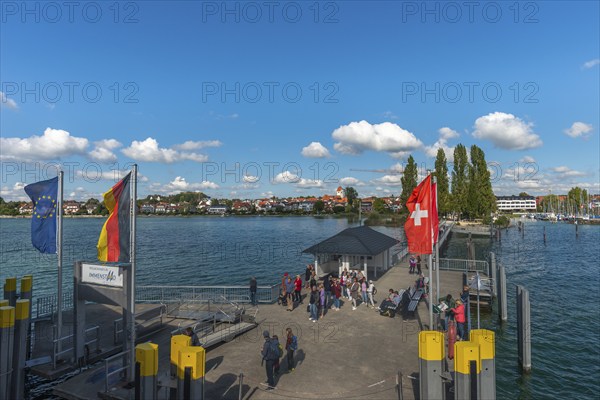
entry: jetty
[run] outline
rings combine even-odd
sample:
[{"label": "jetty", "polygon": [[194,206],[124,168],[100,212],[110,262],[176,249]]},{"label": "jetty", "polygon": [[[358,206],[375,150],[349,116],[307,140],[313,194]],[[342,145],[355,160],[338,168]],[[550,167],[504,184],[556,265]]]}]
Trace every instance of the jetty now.
[{"label": "jetty", "polygon": [[[340,310],[329,309],[318,322],[310,321],[306,308],[308,291],[302,290],[303,303],[298,303],[292,312],[276,303],[280,285],[258,286],[258,306],[250,305],[248,287],[139,286],[136,290],[136,344],[152,343],[158,346],[157,399],[174,399],[179,380],[173,375],[172,338],[189,327],[197,334],[205,353],[203,386],[206,399],[277,399],[282,398],[335,399],[340,398],[421,399],[419,332],[439,330],[438,320],[434,318],[434,326],[429,326],[429,303],[432,299],[437,305],[437,293],[432,292],[415,301],[414,308],[390,318],[363,303],[354,311],[350,302],[342,298]],[[92,303],[85,305],[85,327],[77,328],[75,318],[77,312],[70,310],[75,294],[65,294],[63,309],[63,339],[55,339],[56,314],[51,305],[56,303],[52,296],[35,301],[31,342],[30,373],[49,380],[69,374],[74,376],[53,386],[52,394],[65,399],[129,399],[134,397],[135,388],[125,374],[128,368],[129,350],[123,352],[127,334],[121,307],[106,304]],[[299,343],[295,357],[296,365],[293,372],[288,372],[285,357],[281,360],[281,374],[275,378],[276,390],[268,390],[261,352],[264,341],[262,334],[264,330],[284,341],[286,328],[291,328]],[[440,259],[439,294],[459,296],[466,279],[478,273],[487,278],[488,261]],[[403,250],[394,256],[395,263],[384,270],[373,269],[368,273],[377,288],[376,305],[386,298],[389,289],[399,290],[412,288],[419,276],[409,273],[407,251]],[[444,357],[443,363],[448,389],[452,380],[453,361]],[[83,332],[83,357],[77,358],[75,332]],[[439,237],[442,243],[448,238],[451,229],[444,229]],[[425,265],[422,273],[427,276],[431,273]]]}]

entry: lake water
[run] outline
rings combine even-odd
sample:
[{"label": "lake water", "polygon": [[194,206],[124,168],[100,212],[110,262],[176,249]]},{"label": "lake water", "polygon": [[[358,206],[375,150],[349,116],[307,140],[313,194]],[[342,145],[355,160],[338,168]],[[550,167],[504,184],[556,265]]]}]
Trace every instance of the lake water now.
[{"label": "lake water", "polygon": [[[496,359],[498,399],[576,398],[580,399],[597,398],[600,391],[600,281],[600,226],[579,226],[579,238],[575,237],[574,225],[532,222],[526,224],[524,238],[514,228],[502,232],[502,242],[492,241],[488,238],[475,238],[477,258],[486,258],[490,251],[496,252],[498,259],[507,269],[509,321],[500,326],[496,312],[482,315],[482,328],[492,329],[497,333]],[[310,255],[302,254],[302,250],[356,223],[350,223],[345,219],[298,217],[187,217],[138,218],[138,250],[137,285],[192,285],[247,284],[249,275],[256,275],[260,284],[274,284],[284,272],[296,273],[303,272],[306,264],[313,261]],[[56,293],[56,256],[40,255],[30,245],[30,219],[0,219],[0,278],[34,274],[34,296]],[[72,288],[72,265],[75,260],[95,260],[97,239],[104,220],[95,218],[73,219],[66,218],[64,224],[64,288]],[[530,292],[532,325],[532,373],[522,378],[517,367],[517,356],[515,298],[515,284],[524,285]],[[462,258],[466,256],[466,236],[454,235],[441,257]],[[376,227],[380,231],[403,241],[403,229]],[[543,243],[544,226],[547,240]]]}]

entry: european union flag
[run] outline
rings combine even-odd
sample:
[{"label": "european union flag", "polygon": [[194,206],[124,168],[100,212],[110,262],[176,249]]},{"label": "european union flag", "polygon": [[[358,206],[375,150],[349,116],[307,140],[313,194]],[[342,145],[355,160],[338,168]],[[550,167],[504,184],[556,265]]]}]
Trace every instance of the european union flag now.
[{"label": "european union flag", "polygon": [[42,181],[25,186],[24,190],[31,199],[33,203],[33,213],[31,231],[32,245],[42,253],[52,254],[56,254],[56,216],[57,206],[58,176],[49,180]]}]

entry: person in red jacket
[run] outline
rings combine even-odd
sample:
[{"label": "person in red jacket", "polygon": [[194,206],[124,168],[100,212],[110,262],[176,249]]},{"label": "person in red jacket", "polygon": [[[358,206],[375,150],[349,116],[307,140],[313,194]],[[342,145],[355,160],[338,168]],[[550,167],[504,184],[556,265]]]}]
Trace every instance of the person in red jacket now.
[{"label": "person in red jacket", "polygon": [[302,289],[302,280],[300,276],[301,275],[296,275],[296,277],[294,281],[295,288],[294,293],[295,297],[294,301],[300,303],[302,303],[301,291]]},{"label": "person in red jacket", "polygon": [[451,309],[454,315],[455,322],[457,323],[457,328],[459,340],[465,340],[464,335],[464,328],[466,319],[465,316],[465,307],[461,300],[456,300],[456,304],[455,308]]}]

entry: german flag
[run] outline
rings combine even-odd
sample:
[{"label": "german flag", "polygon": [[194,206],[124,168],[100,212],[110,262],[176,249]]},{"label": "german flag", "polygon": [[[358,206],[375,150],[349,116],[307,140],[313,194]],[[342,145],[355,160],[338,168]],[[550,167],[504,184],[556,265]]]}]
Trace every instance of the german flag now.
[{"label": "german flag", "polygon": [[131,215],[130,200],[131,196],[130,191],[130,182],[131,172],[126,176],[103,195],[105,207],[109,210],[110,214],[103,227],[97,244],[98,256],[98,260],[106,262],[130,262],[130,227]]}]

